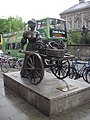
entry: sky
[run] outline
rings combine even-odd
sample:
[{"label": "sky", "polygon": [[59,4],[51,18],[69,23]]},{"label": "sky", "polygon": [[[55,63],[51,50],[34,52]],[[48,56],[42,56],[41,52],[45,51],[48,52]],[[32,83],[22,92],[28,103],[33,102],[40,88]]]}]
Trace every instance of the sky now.
[{"label": "sky", "polygon": [[[59,14],[65,10],[79,3],[79,0],[1,0],[0,3],[0,18],[7,18],[11,16],[12,17],[17,17],[15,16],[22,17],[23,21],[26,22],[31,19],[33,18],[37,20],[40,19],[46,18],[47,17],[60,18]],[[88,1],[90,0],[86,0],[84,1]]]}]

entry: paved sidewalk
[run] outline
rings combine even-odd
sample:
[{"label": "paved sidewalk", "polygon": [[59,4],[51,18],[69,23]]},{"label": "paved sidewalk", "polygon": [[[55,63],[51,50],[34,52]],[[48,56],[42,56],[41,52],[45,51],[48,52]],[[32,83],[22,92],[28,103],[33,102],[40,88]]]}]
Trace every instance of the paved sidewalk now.
[{"label": "paved sidewalk", "polygon": [[90,102],[89,102],[84,105],[79,107],[72,110],[67,111],[66,113],[62,114],[59,116],[55,118],[50,118],[46,116],[39,111],[35,108],[22,99],[18,96],[11,92],[11,91],[4,87],[3,78],[3,76],[1,72],[0,75],[0,120],[90,120]]}]

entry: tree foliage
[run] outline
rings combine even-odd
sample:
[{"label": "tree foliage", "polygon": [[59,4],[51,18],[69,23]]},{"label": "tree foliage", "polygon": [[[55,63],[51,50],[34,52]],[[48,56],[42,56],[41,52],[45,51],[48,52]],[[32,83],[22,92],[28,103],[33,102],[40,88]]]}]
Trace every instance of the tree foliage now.
[{"label": "tree foliage", "polygon": [[77,44],[81,44],[81,39],[82,35],[81,37],[81,32],[76,32],[70,31],[68,35],[68,44],[75,44],[73,45]]},{"label": "tree foliage", "polygon": [[0,19],[0,32],[2,32],[4,34],[10,32],[16,32],[22,30],[23,30],[25,23],[23,22],[21,17],[16,16],[15,18],[13,17],[8,17],[8,19]]},{"label": "tree foliage", "polygon": [[76,45],[89,44],[90,44],[90,31],[85,32],[81,31],[77,32],[79,31],[69,31],[68,36],[68,44]]},{"label": "tree foliage", "polygon": [[89,44],[90,46],[90,33],[87,34],[87,39],[86,44]]}]

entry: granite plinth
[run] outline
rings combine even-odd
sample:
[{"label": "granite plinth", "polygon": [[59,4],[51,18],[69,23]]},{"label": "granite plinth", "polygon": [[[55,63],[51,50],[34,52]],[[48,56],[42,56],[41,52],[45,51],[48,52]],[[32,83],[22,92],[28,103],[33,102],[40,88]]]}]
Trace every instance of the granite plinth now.
[{"label": "granite plinth", "polygon": [[16,94],[21,97],[29,103],[40,111],[44,113],[46,115],[52,117],[54,117],[67,110],[82,105],[90,100],[90,84],[87,83],[83,81],[73,80],[72,80],[67,77],[64,81],[62,80],[57,79],[53,74],[46,72],[45,73],[44,77],[40,84],[36,85],[31,84],[29,80],[26,78],[21,78],[20,73],[21,72],[12,72],[8,73],[4,73],[4,83],[5,87],[6,87],[12,91]]}]

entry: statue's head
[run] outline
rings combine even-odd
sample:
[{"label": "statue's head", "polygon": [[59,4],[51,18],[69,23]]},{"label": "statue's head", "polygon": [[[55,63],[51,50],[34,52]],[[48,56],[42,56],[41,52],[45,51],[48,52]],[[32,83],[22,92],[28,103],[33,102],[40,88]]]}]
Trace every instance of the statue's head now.
[{"label": "statue's head", "polygon": [[32,19],[28,21],[28,26],[32,29],[34,29],[36,25],[36,20],[34,19]]}]

